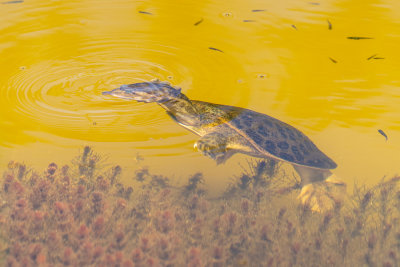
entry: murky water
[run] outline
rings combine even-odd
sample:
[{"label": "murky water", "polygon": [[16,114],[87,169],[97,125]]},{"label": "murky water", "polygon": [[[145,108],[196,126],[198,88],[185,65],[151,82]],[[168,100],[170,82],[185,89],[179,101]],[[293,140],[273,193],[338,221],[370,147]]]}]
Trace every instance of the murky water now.
[{"label": "murky water", "polygon": [[[225,164],[220,166],[192,149],[197,137],[176,124],[156,104],[144,104],[103,97],[100,92],[115,88],[123,84],[159,79],[180,87],[187,96],[193,99],[248,108],[275,117],[296,127],[309,136],[321,150],[337,162],[336,175],[351,185],[353,181],[374,182],[398,172],[400,155],[400,55],[398,51],[400,14],[400,4],[396,1],[322,1],[317,3],[308,1],[158,1],[32,1],[0,4],[0,165],[3,169],[9,160],[14,159],[26,162],[33,167],[43,168],[51,161],[62,162],[69,161],[85,145],[90,145],[126,169],[131,170],[147,165],[155,172],[172,175],[177,182],[186,180],[187,175],[200,171],[204,172],[207,183],[215,187],[223,185],[246,164],[247,156],[237,155]],[[388,137],[387,142],[377,129],[382,129]],[[347,37],[368,37],[372,39],[360,39]]]}]

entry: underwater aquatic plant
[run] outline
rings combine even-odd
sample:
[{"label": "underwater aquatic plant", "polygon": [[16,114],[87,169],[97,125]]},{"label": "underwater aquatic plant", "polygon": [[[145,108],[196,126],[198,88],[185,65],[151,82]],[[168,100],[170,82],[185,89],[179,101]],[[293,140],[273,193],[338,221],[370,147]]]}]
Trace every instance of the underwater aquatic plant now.
[{"label": "underwater aquatic plant", "polygon": [[46,170],[41,173],[15,161],[10,163],[0,182],[0,265],[15,266],[142,266],[292,266],[332,266],[367,265],[397,266],[400,249],[400,193],[398,176],[371,187],[356,186],[353,194],[344,200],[335,202],[334,209],[324,213],[313,213],[308,206],[300,205],[296,200],[296,180],[272,163],[253,161],[249,166],[250,170],[235,178],[223,196],[216,198],[209,198],[200,172],[188,178],[188,184],[181,186],[171,186],[168,177],[153,174],[146,168],[134,174],[139,186],[135,188],[120,181],[121,167],[115,166],[105,171],[98,163],[100,156],[87,146],[72,165],[65,165],[60,169],[56,163],[50,163]]}]

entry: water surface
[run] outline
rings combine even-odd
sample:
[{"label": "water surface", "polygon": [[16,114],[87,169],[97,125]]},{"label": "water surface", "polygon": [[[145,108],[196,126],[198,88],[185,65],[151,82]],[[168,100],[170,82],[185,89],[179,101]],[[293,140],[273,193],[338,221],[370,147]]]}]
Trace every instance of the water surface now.
[{"label": "water surface", "polygon": [[[224,185],[246,165],[247,156],[237,155],[224,165],[219,166],[193,149],[197,137],[174,123],[156,104],[144,104],[103,97],[100,92],[115,88],[123,84],[159,79],[180,87],[187,96],[193,99],[248,108],[275,117],[296,127],[309,136],[321,150],[338,163],[335,173],[350,184],[355,181],[371,183],[398,172],[400,155],[400,55],[398,51],[400,14],[400,5],[395,1],[322,1],[317,3],[306,1],[187,1],[48,1],[34,0],[0,5],[0,150],[0,165],[3,169],[10,159],[24,161],[34,167],[43,168],[51,161],[62,162],[69,161],[85,145],[90,145],[127,169],[132,171],[142,166],[150,166],[154,172],[172,175],[177,182],[184,181],[187,175],[202,170],[208,183],[214,187]],[[379,132],[379,128],[387,134],[388,141]],[[367,37],[372,39],[360,39],[347,37]]]}]

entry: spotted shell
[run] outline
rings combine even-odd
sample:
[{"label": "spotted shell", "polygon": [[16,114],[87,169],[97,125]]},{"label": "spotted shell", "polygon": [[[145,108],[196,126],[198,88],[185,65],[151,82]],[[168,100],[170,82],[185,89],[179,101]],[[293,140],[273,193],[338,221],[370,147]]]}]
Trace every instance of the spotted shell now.
[{"label": "spotted shell", "polygon": [[317,147],[305,134],[293,127],[273,117],[250,110],[236,107],[219,105],[220,109],[225,111],[226,117],[226,123],[228,123],[245,138],[249,140],[258,150],[288,162],[300,165],[322,169],[333,169],[337,167],[336,163],[317,148]]}]

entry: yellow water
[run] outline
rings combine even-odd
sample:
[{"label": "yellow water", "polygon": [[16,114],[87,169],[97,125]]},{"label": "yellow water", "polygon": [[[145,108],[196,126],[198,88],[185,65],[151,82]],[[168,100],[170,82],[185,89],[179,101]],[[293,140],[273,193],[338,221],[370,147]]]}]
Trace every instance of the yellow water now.
[{"label": "yellow water", "polygon": [[[237,1],[128,1],[84,0],[56,1],[28,0],[22,3],[0,4],[0,165],[3,169],[10,159],[23,161],[36,168],[43,168],[51,161],[66,163],[85,145],[91,145],[95,150],[108,156],[110,162],[115,162],[126,168],[125,176],[141,166],[149,166],[154,172],[169,175],[179,183],[184,183],[187,175],[199,171],[204,172],[208,185],[219,187],[225,184],[246,165],[247,156],[237,155],[225,164],[220,166],[192,149],[197,137],[173,122],[158,105],[124,101],[102,96],[101,92],[126,84],[158,78],[180,87],[189,98],[217,103],[244,107],[273,116],[294,126],[309,136],[322,151],[337,162],[336,175],[351,184],[355,181],[371,183],[400,171],[400,55],[398,47],[400,40],[400,2],[394,0],[338,1],[265,0]],[[374,39],[351,40],[351,36],[370,37]],[[388,141],[378,133],[379,128],[388,135]],[[367,59],[375,54],[382,59]],[[266,10],[259,12],[251,12],[255,9]],[[210,46],[222,51],[211,50]]]}]

